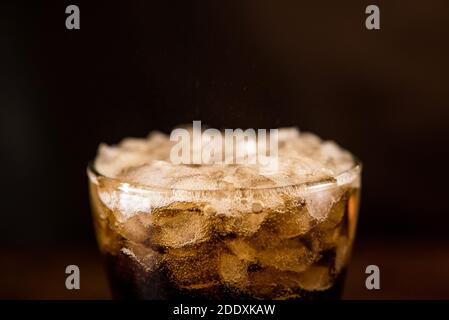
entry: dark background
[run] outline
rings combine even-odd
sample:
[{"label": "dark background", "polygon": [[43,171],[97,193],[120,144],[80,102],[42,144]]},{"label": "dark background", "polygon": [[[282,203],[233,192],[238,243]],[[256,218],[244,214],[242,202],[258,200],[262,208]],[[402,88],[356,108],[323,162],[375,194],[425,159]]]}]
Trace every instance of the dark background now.
[{"label": "dark background", "polygon": [[[449,203],[448,199],[449,83],[449,3],[443,0],[419,1],[353,1],[211,1],[31,1],[27,2],[3,1],[0,6],[0,123],[2,181],[0,188],[2,201],[0,230],[2,258],[0,281],[0,298],[108,298],[98,257],[90,216],[85,169],[100,142],[115,143],[125,136],[145,136],[154,128],[168,132],[175,125],[196,120],[217,128],[296,126],[337,142],[357,155],[364,164],[362,204],[358,235],[346,298],[449,298]],[[64,288],[64,267],[70,263],[85,266],[89,283],[85,291],[67,293]],[[375,293],[364,289],[364,267],[369,264],[379,264],[382,273],[383,289]],[[381,8],[381,31],[368,31],[365,27],[365,7],[375,3]],[[78,4],[81,12],[81,30],[67,30],[65,9],[68,4]]]}]

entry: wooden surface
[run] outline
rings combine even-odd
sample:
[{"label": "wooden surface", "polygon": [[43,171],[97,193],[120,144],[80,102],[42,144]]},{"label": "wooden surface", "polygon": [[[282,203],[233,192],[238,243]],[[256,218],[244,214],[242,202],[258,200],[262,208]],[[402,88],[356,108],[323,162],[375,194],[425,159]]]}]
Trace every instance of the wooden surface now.
[{"label": "wooden surface", "polygon": [[[392,241],[358,243],[355,248],[346,281],[344,299],[449,299],[449,242],[401,243]],[[2,249],[2,261],[0,265],[0,299],[111,299],[103,268],[98,252],[94,249],[51,249],[43,248],[38,250],[12,249]],[[73,291],[65,290],[65,267],[71,264],[79,265],[81,272],[81,289]],[[365,289],[365,267],[371,264],[379,265],[381,273],[381,289],[372,291]]]}]

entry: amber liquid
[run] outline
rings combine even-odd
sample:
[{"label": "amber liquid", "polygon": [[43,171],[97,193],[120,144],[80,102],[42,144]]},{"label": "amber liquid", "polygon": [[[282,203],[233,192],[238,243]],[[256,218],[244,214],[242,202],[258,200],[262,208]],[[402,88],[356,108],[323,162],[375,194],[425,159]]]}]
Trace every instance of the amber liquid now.
[{"label": "amber liquid", "polygon": [[[220,285],[193,291],[180,288],[169,279],[166,271],[162,269],[156,271],[148,272],[134,260],[125,254],[120,253],[116,256],[110,255],[105,256],[106,266],[112,293],[114,299],[133,300],[208,300],[256,300],[255,298],[243,293],[238,293],[230,291],[227,287]],[[287,300],[337,300],[341,298],[345,275],[345,271],[342,271],[336,278],[332,287],[325,290],[308,292],[308,291],[298,289],[297,296],[300,297]],[[273,299],[277,299],[274,295]]]}]

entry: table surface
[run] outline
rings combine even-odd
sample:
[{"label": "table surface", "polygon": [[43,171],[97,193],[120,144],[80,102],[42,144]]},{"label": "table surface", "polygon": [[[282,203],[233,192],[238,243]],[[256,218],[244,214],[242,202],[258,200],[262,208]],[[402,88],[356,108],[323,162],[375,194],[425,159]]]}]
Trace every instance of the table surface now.
[{"label": "table surface", "polygon": [[[343,299],[449,299],[449,242],[407,243],[402,243],[395,241],[357,243],[348,271]],[[28,250],[16,249],[2,249],[2,262],[0,266],[0,299],[111,299],[102,263],[98,252],[93,249],[81,249],[77,248]],[[81,289],[69,291],[65,287],[65,267],[71,264],[79,265],[81,275]],[[366,266],[373,264],[379,266],[380,270],[380,290],[367,290],[365,286]]]}]

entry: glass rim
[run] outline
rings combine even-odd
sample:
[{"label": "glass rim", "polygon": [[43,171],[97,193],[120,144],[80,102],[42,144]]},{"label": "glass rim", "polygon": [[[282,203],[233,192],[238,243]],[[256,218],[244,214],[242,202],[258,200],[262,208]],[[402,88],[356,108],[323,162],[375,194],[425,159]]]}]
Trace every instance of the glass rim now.
[{"label": "glass rim", "polygon": [[236,192],[249,191],[258,192],[296,188],[294,189],[307,189],[305,190],[315,189],[319,190],[340,187],[344,185],[350,184],[360,177],[362,169],[362,163],[358,158],[351,154],[353,161],[353,165],[348,169],[341,172],[335,177],[319,179],[315,181],[290,184],[272,187],[260,187],[224,189],[196,189],[174,188],[146,184],[142,184],[118,178],[109,177],[101,173],[95,168],[94,161],[88,161],[87,174],[90,180],[96,184],[98,184],[98,179],[101,178],[122,185],[127,184],[139,189],[152,191],[171,192],[196,193],[201,192],[213,193],[218,192]]}]

